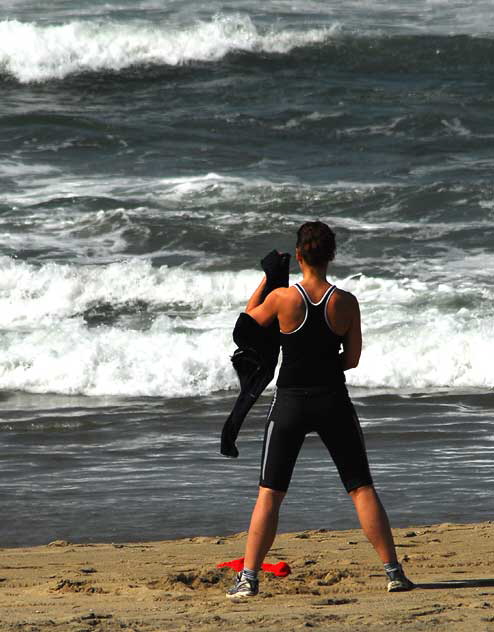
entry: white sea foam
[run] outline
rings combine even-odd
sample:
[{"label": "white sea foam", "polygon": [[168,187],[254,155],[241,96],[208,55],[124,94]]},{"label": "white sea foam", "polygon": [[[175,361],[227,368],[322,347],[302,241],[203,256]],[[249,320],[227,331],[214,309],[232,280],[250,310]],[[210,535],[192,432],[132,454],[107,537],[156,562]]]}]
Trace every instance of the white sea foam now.
[{"label": "white sea foam", "polygon": [[299,127],[306,123],[310,123],[322,121],[329,119],[337,119],[344,116],[344,112],[336,110],[337,111],[321,113],[316,111],[308,114],[302,114],[299,116],[294,117],[290,119],[285,123],[281,125],[274,126],[275,129],[283,130],[284,129],[291,129]]},{"label": "white sea foam", "polygon": [[244,301],[259,275],[254,272],[211,272],[207,273],[164,266],[154,269],[149,261],[137,259],[100,266],[77,266],[48,263],[39,267],[3,256],[0,260],[0,329],[21,329],[53,326],[64,319],[78,315],[99,302],[117,306],[142,300],[152,306],[181,306],[200,314],[231,309]]},{"label": "white sea foam", "polygon": [[312,192],[316,194],[331,191],[348,191],[356,193],[368,193],[378,189],[390,188],[397,189],[402,188],[403,184],[386,181],[363,182],[342,180],[324,184],[315,185],[304,182],[294,177],[286,177],[278,181],[260,177],[251,177],[231,176],[213,172],[195,176],[162,178],[150,177],[141,177],[113,178],[93,176],[79,177],[71,174],[57,175],[56,179],[40,177],[36,170],[30,171],[29,165],[11,165],[9,176],[18,178],[16,192],[4,192],[0,199],[4,203],[16,206],[39,204],[55,199],[61,199],[82,196],[107,196],[122,200],[134,197],[156,201],[165,200],[179,202],[201,196],[201,204],[214,204],[219,200],[234,200],[243,194],[250,196],[255,193],[266,195],[285,192],[294,195],[306,196]]},{"label": "white sea foam", "polygon": [[45,164],[26,164],[21,162],[17,162],[9,160],[3,160],[0,164],[0,176],[11,177],[21,177],[27,175],[31,176],[53,174],[57,174],[61,172],[58,168]]},{"label": "white sea foam", "polygon": [[[237,272],[195,272],[179,268],[154,268],[146,261],[136,260],[95,267],[67,266],[50,263],[38,267],[2,257],[0,264],[0,388],[39,392],[97,395],[105,394],[183,396],[236,387],[236,378],[228,359],[234,348],[231,331],[236,318],[259,278],[259,272],[248,270]],[[364,350],[359,368],[348,373],[349,384],[373,389],[468,388],[494,388],[494,367],[491,360],[494,351],[494,290],[473,285],[435,284],[415,278],[387,279],[358,276],[336,281],[359,297],[363,316]],[[114,312],[133,304],[147,305],[148,324],[135,328],[124,318],[89,327],[83,313],[99,305],[110,305]]]},{"label": "white sea foam", "polygon": [[[82,178],[71,174],[57,175],[57,179],[41,177],[45,173],[22,163],[12,163],[4,174],[17,179],[18,189],[12,193],[2,193],[1,201],[13,205],[27,205],[44,203],[53,199],[61,199],[82,196],[110,196],[117,199],[133,197],[148,198],[154,200],[164,199],[178,201],[194,196],[207,194],[211,199],[232,199],[243,191],[250,192],[254,190],[294,188],[307,186],[294,180],[275,182],[262,178],[245,178],[238,176],[228,176],[212,172],[197,176],[164,178],[146,177],[109,178],[107,177],[89,176]],[[345,183],[335,183],[331,188],[337,188]],[[347,186],[353,186],[351,182]]]},{"label": "white sea foam", "polygon": [[[177,396],[208,392],[234,386],[235,378],[227,356],[232,352],[231,327],[244,301],[260,275],[254,272],[232,273],[196,273],[176,268],[152,268],[148,262],[140,260],[97,267],[66,266],[49,263],[39,268],[3,257],[0,261],[0,328],[4,331],[0,336],[0,388],[68,394],[100,395],[104,394]],[[102,303],[116,308],[137,301],[144,302],[152,308],[184,311],[184,316],[157,315],[148,331],[140,331],[118,326],[88,327],[81,314],[87,309]]]},{"label": "white sea foam", "polygon": [[66,394],[148,396],[156,395],[171,397],[201,394],[232,387],[236,381],[227,354],[232,351],[231,330],[218,328],[194,333],[175,331],[167,318],[161,318],[146,332],[124,330],[114,327],[101,327],[89,330],[81,319],[66,320],[55,327],[35,330],[14,341],[9,337],[3,341],[0,357],[0,388],[24,390],[37,393],[52,392]]},{"label": "white sea foam", "polygon": [[400,117],[396,117],[389,122],[378,125],[365,126],[361,127],[346,128],[338,132],[338,136],[359,136],[363,134],[368,136],[377,135],[382,135],[386,136],[397,135],[400,133],[396,128],[406,119],[405,115]]},{"label": "white sea foam", "polygon": [[463,388],[492,388],[494,384],[494,367],[490,359],[494,350],[494,310],[492,306],[493,294],[492,288],[468,284],[431,284],[417,279],[387,280],[362,277],[347,282],[347,287],[360,298],[363,316],[364,351],[360,364],[349,376],[349,383],[361,387],[392,389],[413,389],[442,387]]},{"label": "white sea foam", "polygon": [[119,24],[108,22],[85,22],[77,21],[56,26],[44,26],[12,20],[0,22],[0,66],[22,82],[44,81],[51,79],[61,79],[70,74],[87,71],[120,70],[134,65],[153,64],[181,65],[193,61],[216,61],[233,51],[276,53],[286,53],[297,47],[325,41],[336,29],[327,27],[298,31],[288,30],[260,32],[248,16],[237,16],[226,17],[218,16],[209,21],[198,22],[189,28],[169,27],[138,23]]}]

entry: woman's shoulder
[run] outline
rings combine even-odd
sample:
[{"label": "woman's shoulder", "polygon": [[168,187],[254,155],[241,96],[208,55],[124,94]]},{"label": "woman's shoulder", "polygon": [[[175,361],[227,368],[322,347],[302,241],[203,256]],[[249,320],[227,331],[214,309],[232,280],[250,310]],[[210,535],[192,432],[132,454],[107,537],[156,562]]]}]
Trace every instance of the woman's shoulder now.
[{"label": "woman's shoulder", "polygon": [[358,304],[358,300],[351,292],[347,291],[335,286],[334,295],[334,300],[343,303],[350,304],[348,305],[354,304],[352,305]]},{"label": "woman's shoulder", "polygon": [[334,310],[335,310],[351,314],[359,311],[359,304],[357,299],[352,293],[347,291],[340,288],[336,288],[334,292],[331,300],[328,306]]},{"label": "woman's shoulder", "polygon": [[287,287],[281,287],[274,290],[270,293],[272,300],[276,302],[281,309],[290,309],[294,307],[298,307],[302,303],[303,305],[303,299],[300,293],[294,285]]},{"label": "woman's shoulder", "polygon": [[281,287],[277,288],[270,293],[275,295],[281,298],[285,298],[301,296],[295,285],[292,285],[288,287]]}]

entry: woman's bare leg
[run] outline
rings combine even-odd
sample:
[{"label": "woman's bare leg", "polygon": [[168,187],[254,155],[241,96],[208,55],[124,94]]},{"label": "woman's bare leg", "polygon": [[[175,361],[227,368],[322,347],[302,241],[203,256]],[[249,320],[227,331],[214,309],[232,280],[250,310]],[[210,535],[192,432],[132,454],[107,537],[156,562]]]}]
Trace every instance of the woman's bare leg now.
[{"label": "woman's bare leg", "polygon": [[252,515],[247,540],[244,564],[245,568],[255,571],[259,570],[264,559],[273,544],[276,534],[278,523],[279,510],[286,492],[277,491],[264,487],[260,487],[258,497]]},{"label": "woman's bare leg", "polygon": [[352,491],[350,495],[354,503],[361,526],[366,536],[376,551],[383,563],[392,563],[397,561],[396,551],[392,534],[387,515],[378,495],[373,486],[364,486]]}]

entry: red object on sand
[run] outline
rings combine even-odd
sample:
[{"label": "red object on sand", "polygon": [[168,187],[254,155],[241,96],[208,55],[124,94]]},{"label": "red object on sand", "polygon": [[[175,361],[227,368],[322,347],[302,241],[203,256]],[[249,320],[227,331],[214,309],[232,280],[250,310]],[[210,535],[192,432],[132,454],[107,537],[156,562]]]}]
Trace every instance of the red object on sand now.
[{"label": "red object on sand", "polygon": [[[263,563],[261,567],[263,571],[272,573],[278,577],[286,577],[291,573],[291,569],[289,565],[285,562],[279,562],[275,564]],[[243,571],[244,563],[244,558],[239,558],[231,561],[217,564],[217,568],[225,567],[229,567],[233,569],[238,572]]]}]

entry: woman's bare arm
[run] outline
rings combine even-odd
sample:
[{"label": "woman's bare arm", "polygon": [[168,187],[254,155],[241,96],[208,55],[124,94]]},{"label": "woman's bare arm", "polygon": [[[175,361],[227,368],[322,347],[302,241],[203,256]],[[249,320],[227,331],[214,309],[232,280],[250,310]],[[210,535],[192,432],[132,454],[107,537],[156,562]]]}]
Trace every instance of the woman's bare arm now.
[{"label": "woman's bare arm", "polygon": [[278,315],[279,297],[279,290],[272,290],[261,304],[258,304],[249,308],[250,302],[255,303],[255,298],[258,288],[249,302],[246,311],[259,325],[266,327],[272,323]]},{"label": "woman's bare arm", "polygon": [[261,296],[264,289],[267,281],[266,276],[264,276],[261,282],[254,292],[249,300],[245,309],[245,312],[249,313],[249,311],[261,304]]},{"label": "woman's bare arm", "polygon": [[357,367],[360,358],[362,346],[361,322],[359,305],[357,300],[352,294],[347,293],[345,298],[347,315],[349,321],[349,326],[343,338],[342,367],[344,371],[350,369]]}]

